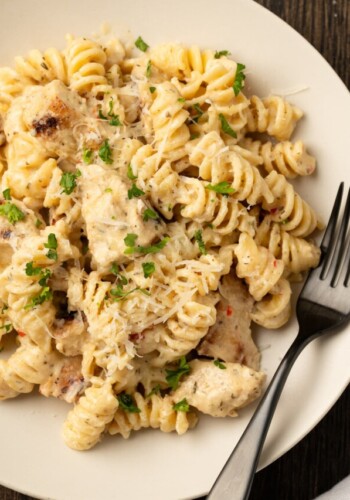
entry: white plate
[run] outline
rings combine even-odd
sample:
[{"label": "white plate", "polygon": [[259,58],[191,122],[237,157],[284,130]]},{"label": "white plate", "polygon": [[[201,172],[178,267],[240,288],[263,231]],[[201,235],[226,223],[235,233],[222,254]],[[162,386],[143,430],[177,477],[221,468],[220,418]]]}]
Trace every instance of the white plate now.
[{"label": "white plate", "polygon": [[[250,0],[203,0],[197,1],[131,0],[1,0],[2,20],[0,39],[0,62],[8,65],[16,54],[25,54],[30,48],[63,47],[65,32],[86,36],[97,30],[102,22],[108,21],[124,33],[128,26],[136,37],[140,34],[150,44],[175,40],[217,49],[228,49],[239,62],[244,62],[249,70],[248,86],[265,96],[272,90],[282,92],[291,89],[307,87],[306,91],[291,96],[290,100],[305,110],[306,116],[294,136],[303,138],[318,159],[318,172],[316,176],[299,180],[300,191],[326,219],[340,179],[349,181],[348,124],[350,113],[350,99],[348,91],[327,63],[303,38],[275,16]],[[37,397],[33,395],[1,403],[0,424],[1,460],[0,483],[35,496],[60,500],[129,499],[176,500],[195,497],[208,491],[250,418],[253,408],[246,409],[239,418],[222,420],[203,418],[197,429],[181,437],[150,431],[135,433],[127,442],[120,438],[108,439],[91,451],[83,453],[67,450],[60,437],[60,429],[67,410],[65,403]],[[299,358],[289,378],[266,442],[260,465],[265,466],[287,451],[312,429],[334,403],[349,382],[350,331],[314,341]],[[257,333],[263,350],[262,367],[271,375],[296,334],[296,322],[281,331]]]}]

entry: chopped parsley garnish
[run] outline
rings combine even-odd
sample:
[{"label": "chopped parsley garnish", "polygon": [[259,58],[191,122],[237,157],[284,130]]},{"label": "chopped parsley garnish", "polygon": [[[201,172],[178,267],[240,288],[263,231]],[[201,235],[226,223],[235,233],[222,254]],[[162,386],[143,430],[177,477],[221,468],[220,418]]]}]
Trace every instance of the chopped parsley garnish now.
[{"label": "chopped parsley garnish", "polygon": [[35,267],[33,262],[32,261],[27,263],[25,268],[25,272],[27,276],[33,276],[38,275],[41,273],[42,269],[41,267]]},{"label": "chopped parsley garnish", "polygon": [[76,173],[66,172],[63,173],[60,182],[60,186],[64,189],[60,192],[69,195],[73,192],[76,187],[76,179],[81,176],[81,173],[78,169]]},{"label": "chopped parsley garnish", "polygon": [[218,359],[215,359],[213,362],[215,366],[216,366],[220,369],[226,369],[226,368],[225,364]]},{"label": "chopped parsley garnish", "polygon": [[226,196],[235,192],[235,189],[231,187],[230,183],[228,181],[224,181],[214,185],[210,184],[206,185],[205,188],[207,189],[223,195]]},{"label": "chopped parsley garnish", "polygon": [[140,413],[141,411],[137,406],[135,402],[133,397],[129,394],[125,393],[121,393],[117,395],[117,397],[120,408],[126,412],[131,413]]},{"label": "chopped parsley garnish", "polygon": [[177,101],[181,103],[185,103],[186,101],[186,99],[182,97],[178,98]]},{"label": "chopped parsley garnish", "polygon": [[113,262],[111,269],[111,273],[115,275],[118,279],[118,285],[121,285],[123,288],[123,286],[128,284],[128,280],[125,276],[120,273],[120,270],[118,264],[114,263]]},{"label": "chopped parsley garnish", "polygon": [[141,36],[139,36],[135,42],[135,46],[140,50],[143,52],[146,52],[149,47],[149,45],[143,40]]},{"label": "chopped parsley garnish", "polygon": [[179,361],[179,364],[176,370],[170,370],[166,369],[166,379],[170,387],[174,390],[176,390],[179,384],[181,377],[189,373],[190,371],[190,367],[186,360],[185,356],[182,356]]},{"label": "chopped parsley garnish", "polygon": [[5,333],[9,333],[13,328],[12,324],[10,323],[6,324],[5,324],[0,327],[1,329],[5,329]]},{"label": "chopped parsley garnish", "polygon": [[130,180],[134,180],[137,179],[137,175],[134,174],[133,171],[131,163],[130,162],[127,168],[127,176]]},{"label": "chopped parsley garnish", "polygon": [[42,226],[43,222],[39,219],[37,217],[35,224],[36,227],[39,228]]},{"label": "chopped parsley garnish", "polygon": [[0,215],[7,217],[8,221],[12,224],[14,224],[19,221],[21,221],[25,218],[25,214],[15,205],[11,203],[7,200],[6,203],[2,205],[0,205]]},{"label": "chopped parsley garnish", "polygon": [[[127,255],[137,253],[145,254],[156,253],[164,248],[170,239],[169,237],[165,237],[160,241],[156,244],[144,247],[145,246],[135,246],[135,244],[131,245],[125,244],[130,248],[127,248],[123,253]],[[125,238],[124,241],[125,243]]]},{"label": "chopped parsley garnish", "polygon": [[135,243],[138,237],[139,236],[133,233],[128,233],[126,237],[124,238],[124,242],[127,247],[134,247],[135,245]]},{"label": "chopped parsley garnish", "polygon": [[137,187],[135,183],[133,183],[131,188],[128,191],[128,198],[129,200],[133,198],[137,198],[145,194],[142,190]]},{"label": "chopped parsley garnish", "polygon": [[218,59],[222,57],[223,56],[228,56],[232,54],[227,50],[222,50],[220,51],[216,51],[214,57],[216,59]]},{"label": "chopped parsley garnish", "polygon": [[108,119],[107,116],[103,115],[101,108],[100,110],[99,108],[98,114],[99,118],[103,120],[107,120]]},{"label": "chopped parsley garnish", "polygon": [[143,219],[146,223],[149,219],[158,220],[160,216],[159,215],[157,212],[150,208],[147,208],[143,213]]},{"label": "chopped parsley garnish", "polygon": [[193,105],[193,108],[197,113],[198,114],[191,118],[194,122],[198,122],[199,118],[203,115],[203,110],[201,108],[199,103],[197,103]]},{"label": "chopped parsley garnish", "polygon": [[31,309],[38,305],[39,305],[48,300],[51,300],[53,295],[52,292],[48,286],[44,286],[46,287],[43,287],[40,293],[36,295],[29,301],[25,307],[25,309]]},{"label": "chopped parsley garnish", "polygon": [[221,123],[221,127],[224,133],[228,134],[229,135],[234,138],[237,138],[237,134],[236,133],[231,127],[225,117],[221,112],[219,115],[219,118]]},{"label": "chopped parsley garnish", "polygon": [[173,410],[178,411],[185,412],[189,412],[190,408],[186,398],[185,398],[173,405]]},{"label": "chopped parsley garnish", "polygon": [[98,151],[98,154],[102,161],[107,164],[111,164],[113,163],[112,152],[107,138],[100,147]]},{"label": "chopped parsley garnish", "polygon": [[206,255],[207,251],[206,250],[205,244],[202,237],[202,232],[201,230],[197,230],[194,235],[195,239],[197,243],[201,254]]},{"label": "chopped parsley garnish", "polygon": [[146,263],[142,263],[142,266],[145,279],[146,278],[150,277],[155,271],[155,266],[154,262],[144,262]]},{"label": "chopped parsley garnish", "polygon": [[43,246],[48,249],[50,249],[49,250],[46,255],[48,258],[57,261],[58,257],[57,250],[57,241],[56,237],[54,233],[50,233],[48,236],[48,242]]},{"label": "chopped parsley garnish", "polygon": [[110,293],[114,299],[114,301],[119,301],[123,300],[132,293],[136,291],[140,291],[148,295],[149,293],[147,290],[136,287],[135,288],[128,291],[123,290],[123,286],[120,282],[115,288],[110,289]]},{"label": "chopped parsley garnish", "polygon": [[10,188],[8,188],[3,191],[3,195],[4,199],[9,201],[10,199],[11,201],[11,195],[10,190],[11,192]]},{"label": "chopped parsley garnish", "polygon": [[148,398],[154,395],[159,394],[160,394],[161,388],[159,384],[157,384],[157,385],[153,387],[151,391],[146,395],[146,398]]},{"label": "chopped parsley garnish", "polygon": [[150,59],[147,64],[146,71],[146,76],[148,79],[151,75],[152,69],[152,64]]},{"label": "chopped parsley garnish", "polygon": [[150,88],[149,86],[149,90],[152,95],[156,90],[156,87],[151,86]]},{"label": "chopped parsley garnish", "polygon": [[90,149],[83,148],[83,159],[84,163],[88,165],[91,164],[93,157],[93,151]]},{"label": "chopped parsley garnish", "polygon": [[237,96],[244,86],[246,76],[245,75],[243,71],[245,69],[245,65],[238,62],[237,66],[234,84],[233,85],[233,89],[235,96]]},{"label": "chopped parsley garnish", "polygon": [[113,190],[110,188],[106,188],[105,191],[107,193],[113,193]]},{"label": "chopped parsley garnish", "polygon": [[119,115],[114,114],[113,110],[114,102],[112,98],[109,102],[109,108],[108,117],[110,117],[111,118],[109,122],[110,125],[113,126],[121,126],[122,124],[122,122],[120,120]]}]

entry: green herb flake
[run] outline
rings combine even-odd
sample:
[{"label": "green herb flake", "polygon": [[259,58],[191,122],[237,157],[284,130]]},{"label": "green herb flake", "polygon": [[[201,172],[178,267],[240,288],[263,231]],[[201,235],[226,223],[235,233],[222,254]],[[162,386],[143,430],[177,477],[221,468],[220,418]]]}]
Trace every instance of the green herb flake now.
[{"label": "green herb flake", "polygon": [[3,191],[3,195],[4,199],[9,201],[10,199],[11,201],[11,195],[10,190],[11,192],[10,188],[8,188]]},{"label": "green herb flake", "polygon": [[120,120],[119,115],[114,114],[113,110],[114,106],[114,102],[112,98],[109,102],[109,108],[108,117],[112,118],[109,120],[109,124],[112,126],[121,126],[122,124],[122,122]]},{"label": "green herb flake", "polygon": [[37,217],[35,224],[36,227],[39,228],[43,225],[43,222],[39,219]]},{"label": "green herb flake", "polygon": [[224,181],[214,185],[210,184],[206,185],[205,188],[207,189],[223,195],[226,196],[235,192],[235,189],[231,187],[230,183],[228,181]]},{"label": "green herb flake", "polygon": [[49,249],[48,253],[46,255],[48,258],[57,261],[58,257],[57,250],[57,241],[56,237],[54,233],[50,233],[48,236],[48,243],[44,244],[45,248]]},{"label": "green herb flake", "polygon": [[124,238],[124,242],[126,246],[131,248],[135,247],[135,243],[138,237],[139,236],[133,233],[128,233],[126,237]]},{"label": "green herb flake", "polygon": [[233,85],[233,89],[235,96],[237,96],[244,86],[246,76],[243,71],[246,68],[244,64],[238,63],[237,66],[234,84]]},{"label": "green herb flake", "polygon": [[206,255],[207,253],[204,241],[203,242],[202,232],[201,230],[197,230],[194,235],[196,241],[198,245],[200,252],[202,255]]},{"label": "green herb flake", "polygon": [[52,274],[50,270],[48,269],[43,269],[41,272],[39,281],[39,285],[43,287],[47,286],[47,282],[51,277]]},{"label": "green herb flake", "polygon": [[121,393],[117,395],[117,398],[119,403],[119,407],[126,412],[131,413],[140,413],[141,411],[137,406],[134,399],[130,394],[125,393]]},{"label": "green herb flake", "polygon": [[186,99],[182,97],[181,97],[176,100],[180,103],[185,103],[186,101]]},{"label": "green herb flake", "polygon": [[149,47],[149,45],[143,40],[141,36],[139,36],[135,42],[135,46],[140,50],[143,52],[146,52]]},{"label": "green herb flake", "polygon": [[83,159],[84,163],[88,165],[92,163],[93,155],[93,151],[90,149],[84,148],[83,151]]},{"label": "green herb flake", "polygon": [[221,124],[222,131],[227,134],[234,138],[237,138],[237,134],[236,133],[231,127],[225,117],[221,112],[219,115],[219,117]]},{"label": "green herb flake", "polygon": [[142,266],[145,279],[146,278],[150,277],[155,271],[155,266],[154,262],[144,262],[146,263],[142,263]]},{"label": "green herb flake", "polygon": [[107,164],[111,164],[113,163],[112,152],[107,138],[100,147],[98,151],[98,154],[100,158],[103,162]]},{"label": "green herb flake", "polygon": [[220,359],[215,359],[213,362],[215,366],[219,368],[220,369],[225,369],[227,368],[224,363],[219,360]]},{"label": "green herb flake", "polygon": [[137,175],[134,174],[133,171],[131,163],[130,162],[127,168],[127,175],[128,179],[132,180],[136,180],[137,179]]},{"label": "green herb flake", "polygon": [[156,253],[163,249],[166,245],[170,239],[169,237],[165,237],[159,242],[153,245],[147,246],[146,247],[142,246],[131,246],[124,251],[124,254],[128,255],[131,254],[138,253],[145,254]]},{"label": "green herb flake", "polygon": [[193,108],[197,113],[198,114],[193,117],[192,116],[192,120],[197,123],[199,119],[203,114],[203,110],[201,108],[199,103],[197,103],[193,105]]},{"label": "green herb flake", "polygon": [[149,90],[152,95],[156,90],[156,87],[151,86],[150,88],[149,86]]},{"label": "green herb flake", "polygon": [[156,385],[156,386],[152,388],[152,389],[146,396],[146,398],[149,398],[154,395],[160,394],[161,388],[159,384]]},{"label": "green herb flake", "polygon": [[216,51],[214,57],[216,59],[218,59],[224,56],[228,56],[232,54],[227,50],[222,50],[220,51]]},{"label": "green herb flake", "polygon": [[76,187],[76,179],[81,176],[81,173],[78,169],[77,172],[73,173],[69,172],[64,172],[62,175],[60,182],[60,186],[63,188],[61,192],[62,193],[69,195],[73,192]]},{"label": "green herb flake", "polygon": [[8,324],[5,324],[1,326],[0,325],[0,329],[4,329],[5,331],[5,333],[9,333],[13,328],[12,324],[10,323],[6,323]]},{"label": "green herb flake", "polygon": [[142,190],[137,187],[135,183],[133,183],[131,188],[128,191],[128,198],[129,200],[133,198],[137,198],[145,194]]},{"label": "green herb flake", "polygon": [[113,193],[113,190],[110,188],[106,188],[105,191],[105,193]]},{"label": "green herb flake", "polygon": [[173,410],[178,411],[185,412],[189,412],[190,408],[186,398],[185,398],[173,405]]},{"label": "green herb flake", "polygon": [[194,140],[198,138],[199,138],[200,134],[198,133],[194,133],[190,135],[190,141]]},{"label": "green herb flake", "polygon": [[159,216],[160,217],[158,213],[152,209],[151,208],[147,208],[143,213],[143,219],[146,223],[149,219],[158,220],[159,220]]},{"label": "green herb flake", "polygon": [[107,120],[108,119],[107,116],[106,116],[103,114],[101,109],[99,109],[98,114],[99,118],[103,120]]},{"label": "green herb flake", "polygon": [[170,387],[174,390],[176,390],[179,384],[181,378],[185,375],[190,373],[190,367],[186,360],[185,356],[182,356],[179,361],[179,365],[178,365],[177,369],[173,370],[166,369],[166,379]]},{"label": "green herb flake", "polygon": [[52,292],[48,286],[47,286],[42,289],[40,293],[35,296],[29,301],[25,307],[25,309],[31,309],[38,305],[42,304],[46,301],[51,300],[53,295]]},{"label": "green herb flake", "polygon": [[15,224],[17,222],[21,221],[25,218],[25,214],[15,205],[11,203],[7,200],[6,203],[2,205],[0,205],[0,215],[6,217],[11,224]]},{"label": "green herb flake", "polygon": [[152,64],[150,59],[147,64],[146,70],[146,74],[145,72],[147,78],[150,78],[151,77],[152,69]]},{"label": "green herb flake", "polygon": [[40,267],[35,267],[33,261],[29,262],[27,262],[25,268],[25,272],[27,276],[35,276],[40,274],[42,270],[42,268]]}]

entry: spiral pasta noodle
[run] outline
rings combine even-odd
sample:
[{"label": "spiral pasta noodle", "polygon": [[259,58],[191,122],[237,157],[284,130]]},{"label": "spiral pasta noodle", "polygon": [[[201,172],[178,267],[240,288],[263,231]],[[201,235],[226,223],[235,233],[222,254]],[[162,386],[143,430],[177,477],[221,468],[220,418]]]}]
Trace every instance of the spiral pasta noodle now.
[{"label": "spiral pasta noodle", "polygon": [[118,407],[118,402],[110,385],[106,383],[101,386],[93,386],[86,389],[85,395],[81,397],[78,403],[68,415],[63,427],[63,437],[67,445],[72,448],[78,450],[85,450],[90,448],[98,442],[107,425],[112,421],[115,412]]},{"label": "spiral pasta noodle", "polygon": [[30,51],[26,58],[22,57],[15,57],[15,63],[16,69],[19,75],[31,80],[35,83],[42,84],[49,82],[57,78],[67,85],[67,71],[65,59],[61,52],[54,48],[49,48],[43,54],[38,50],[34,50]]}]

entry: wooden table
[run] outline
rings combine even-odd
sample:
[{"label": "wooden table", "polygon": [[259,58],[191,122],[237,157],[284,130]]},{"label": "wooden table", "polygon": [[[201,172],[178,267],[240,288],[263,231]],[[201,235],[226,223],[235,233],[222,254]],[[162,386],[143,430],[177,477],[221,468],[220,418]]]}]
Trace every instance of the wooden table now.
[{"label": "wooden table", "polygon": [[[334,485],[350,473],[350,386],[333,408],[314,430],[297,445],[280,459],[256,475],[251,495],[251,500],[311,500]],[[256,0],[262,5],[274,12],[297,30],[325,57],[350,89],[350,0]],[[0,500],[28,500],[32,498],[0,486]],[[343,168],[350,168],[349,164]]]}]

